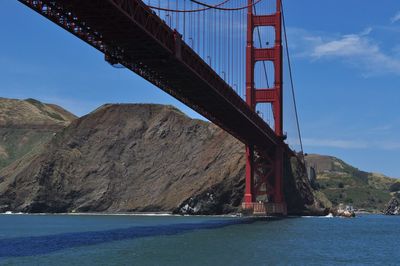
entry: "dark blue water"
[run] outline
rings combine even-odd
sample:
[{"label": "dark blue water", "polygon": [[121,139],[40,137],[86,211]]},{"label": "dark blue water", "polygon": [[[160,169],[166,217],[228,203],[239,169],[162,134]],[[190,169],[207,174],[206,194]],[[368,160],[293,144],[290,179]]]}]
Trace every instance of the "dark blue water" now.
[{"label": "dark blue water", "polygon": [[10,265],[229,265],[328,265],[343,264],[360,265],[373,264],[400,265],[400,217],[392,217],[373,215],[360,216],[355,219],[329,218],[294,218],[279,220],[257,220],[223,217],[175,217],[99,216],[30,215],[0,215],[0,263]]}]

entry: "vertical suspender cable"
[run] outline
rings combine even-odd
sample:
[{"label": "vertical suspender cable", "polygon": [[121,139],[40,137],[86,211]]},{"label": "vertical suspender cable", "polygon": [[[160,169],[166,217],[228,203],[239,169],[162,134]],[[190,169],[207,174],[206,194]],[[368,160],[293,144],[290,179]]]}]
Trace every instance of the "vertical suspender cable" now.
[{"label": "vertical suspender cable", "polygon": [[231,65],[231,72],[232,78],[231,85],[233,88],[234,82],[235,84],[234,79],[235,74],[234,73],[234,50],[235,46],[234,31],[234,15],[237,13],[233,12],[232,11],[231,22],[232,20],[231,27],[231,35],[232,41],[231,58],[232,56]]},{"label": "vertical suspender cable", "polygon": [[[176,22],[176,27],[179,31],[180,19],[179,14],[179,13],[175,15],[177,15]],[[179,7],[179,3],[178,5],[179,1],[177,1],[176,6],[177,10]]]},{"label": "vertical suspender cable", "polygon": [[198,21],[197,27],[198,35],[197,33],[198,37],[197,35],[198,40],[197,41],[198,45],[197,47],[199,55],[200,53],[200,49],[201,37],[200,32],[201,34],[200,29],[201,22],[200,19],[201,13],[197,13],[197,17]]},{"label": "vertical suspender cable", "polygon": [[203,55],[203,59],[206,55],[206,23],[205,25],[206,17],[205,19],[206,15],[206,11],[203,11],[203,24],[202,22],[203,26],[203,50],[202,48]]},{"label": "vertical suspender cable", "polygon": [[[186,13],[183,13],[183,37],[186,42],[187,42],[186,35],[186,24],[185,26],[186,20]],[[186,0],[184,0],[183,4],[184,8],[185,11],[186,8]]]},{"label": "vertical suspender cable", "polygon": [[[227,80],[228,80],[228,84],[230,84],[230,49],[231,41],[230,32],[229,28],[227,29],[228,35],[228,40],[227,38],[228,43],[227,56],[227,71],[228,75]],[[227,25],[230,25],[231,21],[230,16],[231,18],[231,12],[228,13],[228,18]]]},{"label": "vertical suspender cable", "polygon": [[[213,36],[213,58],[215,58],[214,61],[216,62],[217,55],[216,50],[217,42],[216,27],[217,23],[216,22],[217,18],[216,14],[216,10],[213,10],[213,21],[214,25],[213,32],[214,33]],[[216,63],[214,63],[215,67],[216,70],[217,68],[217,67]]]},{"label": "vertical suspender cable", "polygon": [[222,11],[218,10],[219,23],[218,28],[219,44],[218,49],[219,57],[218,55],[219,63],[219,72],[217,72],[221,75],[222,66],[221,61],[222,63],[222,39],[221,22],[221,12]]}]

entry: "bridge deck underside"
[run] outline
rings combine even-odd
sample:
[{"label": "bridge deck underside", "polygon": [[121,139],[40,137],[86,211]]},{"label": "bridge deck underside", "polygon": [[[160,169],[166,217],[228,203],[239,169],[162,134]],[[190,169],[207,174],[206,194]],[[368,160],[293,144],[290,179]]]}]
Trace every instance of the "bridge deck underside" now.
[{"label": "bridge deck underside", "polygon": [[[276,136],[273,130],[252,110],[247,105],[195,52],[182,41],[176,41],[176,33],[172,30],[141,1],[137,0],[45,0],[41,1],[25,0],[20,1],[59,25],[107,55],[108,54],[117,61],[173,96],[221,127],[246,144],[254,145],[262,149],[270,150],[281,142]],[[46,11],[38,4],[46,4],[51,9]]]}]

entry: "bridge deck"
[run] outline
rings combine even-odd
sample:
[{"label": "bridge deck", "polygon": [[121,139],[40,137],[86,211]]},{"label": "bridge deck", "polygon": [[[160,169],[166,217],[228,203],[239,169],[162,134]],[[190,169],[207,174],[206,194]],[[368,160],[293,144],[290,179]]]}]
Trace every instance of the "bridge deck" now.
[{"label": "bridge deck", "polygon": [[141,0],[18,0],[20,1],[102,52],[112,61],[120,63],[170,94],[221,127],[246,144],[253,144],[260,148],[269,148],[274,147],[282,142],[275,134],[273,130],[235,93],[233,89],[186,44],[180,39],[179,35],[170,28],[149,8]]}]

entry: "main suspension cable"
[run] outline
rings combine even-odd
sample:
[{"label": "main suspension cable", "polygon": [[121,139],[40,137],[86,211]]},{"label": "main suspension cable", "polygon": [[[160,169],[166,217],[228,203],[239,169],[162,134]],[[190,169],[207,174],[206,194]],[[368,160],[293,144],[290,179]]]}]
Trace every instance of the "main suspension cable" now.
[{"label": "main suspension cable", "polygon": [[170,12],[187,13],[196,12],[200,12],[205,11],[210,9],[214,9],[226,11],[237,11],[245,9],[254,6],[264,0],[257,0],[257,1],[252,3],[252,4],[239,7],[226,8],[220,7],[223,5],[232,0],[226,0],[216,5],[209,5],[209,4],[194,0],[190,0],[190,2],[195,3],[199,5],[204,6],[204,8],[186,10],[178,9],[173,9],[161,7],[159,7],[151,5],[146,5],[149,7],[156,10]]},{"label": "main suspension cable", "polygon": [[194,0],[190,0],[190,1],[200,5],[214,9],[217,9],[227,11],[236,11],[249,8],[256,5],[257,4],[263,0],[258,0],[255,2],[254,2],[251,4],[239,7],[233,8],[225,8],[217,6],[213,6],[202,2],[200,1]]},{"label": "main suspension cable", "polygon": [[[166,8],[158,6],[148,5],[150,4],[146,5],[151,8],[159,11],[174,12],[181,13],[185,13],[200,12],[212,9],[214,8],[215,9],[231,1],[232,0],[225,0],[214,6],[210,6],[203,8],[195,9],[191,9],[185,10],[187,9],[174,9]],[[195,3],[194,1],[190,0],[191,4]]]},{"label": "main suspension cable", "polygon": [[286,51],[288,64],[290,80],[291,84],[291,88],[293,100],[294,107],[296,120],[297,127],[300,144],[301,151],[303,155],[303,159],[304,161],[304,156],[303,145],[301,136],[301,132],[299,122],[296,100],[295,95],[295,91],[293,78],[292,71],[291,62],[289,53],[288,40],[286,30],[285,16],[284,15],[283,1],[281,1],[282,15],[282,20],[284,32],[285,41],[286,45]]}]

